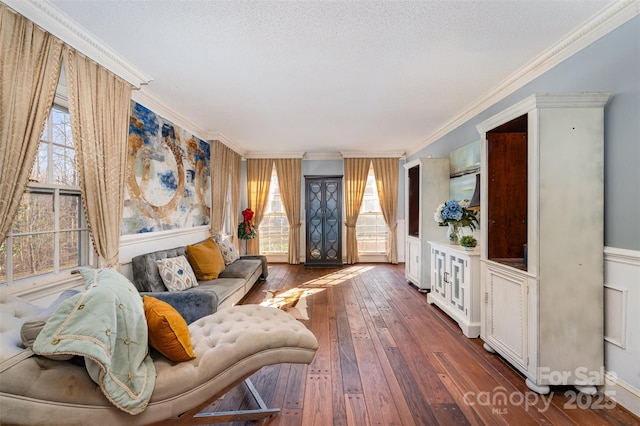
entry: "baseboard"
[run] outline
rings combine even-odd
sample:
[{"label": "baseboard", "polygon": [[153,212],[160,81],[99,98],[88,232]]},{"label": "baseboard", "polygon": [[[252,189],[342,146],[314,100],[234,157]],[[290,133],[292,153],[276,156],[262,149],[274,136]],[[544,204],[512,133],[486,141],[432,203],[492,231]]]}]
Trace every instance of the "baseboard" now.
[{"label": "baseboard", "polygon": [[616,375],[606,371],[605,376],[605,380],[604,393],[618,404],[640,418],[640,390],[635,388],[617,377]]}]

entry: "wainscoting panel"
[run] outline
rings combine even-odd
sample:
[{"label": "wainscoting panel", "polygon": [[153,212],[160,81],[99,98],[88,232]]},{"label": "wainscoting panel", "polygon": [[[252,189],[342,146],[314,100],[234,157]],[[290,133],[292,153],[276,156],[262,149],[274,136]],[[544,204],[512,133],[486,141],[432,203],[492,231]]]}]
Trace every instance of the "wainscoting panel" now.
[{"label": "wainscoting panel", "polygon": [[626,322],[627,290],[605,285],[604,295],[605,313],[605,323],[604,336],[605,340],[623,349],[626,349]]},{"label": "wainscoting panel", "polygon": [[609,247],[605,247],[604,254],[604,274],[605,354],[606,383],[604,392],[633,413],[640,416],[640,343],[640,251],[629,250]]}]

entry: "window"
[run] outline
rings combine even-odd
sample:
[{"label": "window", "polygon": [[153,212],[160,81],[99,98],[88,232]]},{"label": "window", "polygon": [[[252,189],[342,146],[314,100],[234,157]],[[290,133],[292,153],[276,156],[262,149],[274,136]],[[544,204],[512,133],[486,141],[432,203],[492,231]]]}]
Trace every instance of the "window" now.
[{"label": "window", "polygon": [[356,227],[356,233],[358,244],[358,249],[360,254],[384,254],[387,250],[387,226],[381,211],[372,164],[370,166],[365,191]]},{"label": "window", "polygon": [[260,254],[275,254],[288,253],[288,244],[289,232],[288,221],[282,203],[280,195],[280,190],[276,170],[274,165],[272,172],[270,187],[266,211],[258,229],[260,237]]},{"label": "window", "polygon": [[47,119],[28,185],[7,238],[0,247],[0,285],[15,284],[33,277],[55,273],[87,263],[89,252],[89,237],[84,215],[75,162],[75,154],[68,111],[60,106],[54,105]]}]

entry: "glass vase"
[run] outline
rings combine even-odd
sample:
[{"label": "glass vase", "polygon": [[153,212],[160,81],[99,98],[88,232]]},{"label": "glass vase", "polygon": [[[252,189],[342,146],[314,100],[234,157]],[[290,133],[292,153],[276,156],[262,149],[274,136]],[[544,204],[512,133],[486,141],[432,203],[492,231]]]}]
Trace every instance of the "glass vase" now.
[{"label": "glass vase", "polygon": [[462,226],[458,223],[449,223],[448,225],[447,234],[447,238],[450,244],[457,245],[461,244],[460,243],[460,239],[462,235]]}]

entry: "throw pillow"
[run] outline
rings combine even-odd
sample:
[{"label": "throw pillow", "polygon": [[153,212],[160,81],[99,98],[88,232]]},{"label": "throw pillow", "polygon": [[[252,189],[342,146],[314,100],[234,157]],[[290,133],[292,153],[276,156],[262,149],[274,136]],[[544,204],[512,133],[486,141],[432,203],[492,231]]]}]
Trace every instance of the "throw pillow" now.
[{"label": "throw pillow", "polygon": [[217,242],[221,253],[224,260],[225,265],[229,265],[239,258],[240,256],[238,251],[229,240],[225,239],[217,239],[215,241]]},{"label": "throw pillow", "polygon": [[[33,344],[48,320],[62,302],[70,297],[80,293],[80,290],[69,289],[62,292],[58,298],[50,305],[39,312],[37,316],[30,319],[23,323],[20,332],[22,342],[25,348],[32,348]],[[62,354],[64,355],[48,355],[47,358],[62,361],[71,359],[75,355]]]},{"label": "throw pillow", "polygon": [[185,257],[181,255],[176,257],[163,259],[156,261],[163,282],[169,291],[182,291],[194,287],[198,285],[195,275],[191,266]]},{"label": "throw pillow", "polygon": [[149,333],[149,339],[151,346],[167,358],[175,362],[188,361],[196,357],[192,347],[189,330],[186,322],[180,314],[169,304],[156,298],[148,296],[143,296],[144,310]]},{"label": "throw pillow", "polygon": [[222,255],[218,246],[212,238],[208,239],[200,243],[193,245],[188,245],[186,248],[188,259],[198,280],[212,280],[217,278],[220,273],[224,271],[225,265]]}]

